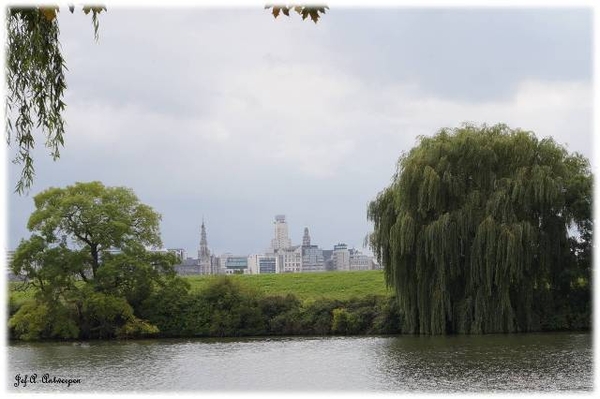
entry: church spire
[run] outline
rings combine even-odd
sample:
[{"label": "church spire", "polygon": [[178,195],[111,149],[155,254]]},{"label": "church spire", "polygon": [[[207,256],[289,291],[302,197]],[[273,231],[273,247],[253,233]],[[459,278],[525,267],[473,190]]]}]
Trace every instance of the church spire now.
[{"label": "church spire", "polygon": [[201,232],[200,247],[198,253],[198,258],[202,263],[202,261],[206,261],[210,257],[210,253],[208,247],[204,219],[203,217],[201,228]]}]

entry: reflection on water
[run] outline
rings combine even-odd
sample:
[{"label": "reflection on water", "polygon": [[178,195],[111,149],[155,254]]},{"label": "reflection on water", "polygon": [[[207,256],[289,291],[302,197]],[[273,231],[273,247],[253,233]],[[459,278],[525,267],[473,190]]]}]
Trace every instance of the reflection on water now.
[{"label": "reflection on water", "polygon": [[[11,343],[8,348],[8,382],[10,390],[19,392],[56,390],[67,391],[188,391],[192,390],[245,391],[283,390],[288,391],[323,390],[346,391],[456,391],[460,392],[592,390],[592,361],[591,338],[589,334],[554,333],[501,335],[434,337],[406,336],[382,337],[344,337],[220,339],[143,340],[139,341],[72,343]],[[16,374],[33,374],[82,379],[81,383],[72,385],[36,383],[17,388],[13,386]]]},{"label": "reflection on water", "polygon": [[588,390],[592,388],[592,356],[590,334],[516,334],[510,335],[457,336],[443,337],[414,337],[389,340],[384,350],[379,351],[378,356],[381,360],[380,371],[386,375],[387,388],[396,390],[443,391],[469,391],[480,392],[512,390],[516,391],[531,390],[537,391]]}]

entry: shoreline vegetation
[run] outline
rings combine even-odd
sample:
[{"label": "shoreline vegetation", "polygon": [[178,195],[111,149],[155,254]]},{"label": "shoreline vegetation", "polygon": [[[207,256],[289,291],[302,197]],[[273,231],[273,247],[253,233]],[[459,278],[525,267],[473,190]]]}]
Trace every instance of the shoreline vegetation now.
[{"label": "shoreline vegetation", "polygon": [[[385,287],[383,271],[339,272],[263,275],[205,276],[182,277],[174,280],[183,283],[178,287],[157,290],[139,307],[135,316],[156,328],[141,332],[114,328],[116,320],[94,330],[92,334],[81,336],[81,329],[76,336],[58,336],[51,331],[62,331],[59,325],[49,325],[41,330],[39,336],[19,337],[14,322],[9,325],[9,340],[71,340],[161,338],[283,336],[373,335],[403,334],[403,317],[396,297]],[[536,308],[536,328],[528,332],[565,331],[586,331],[590,329],[590,307],[581,309],[576,306],[585,302],[586,291],[582,290],[580,300],[563,303],[552,308]],[[10,283],[9,318],[13,317],[23,306],[34,306],[33,290],[24,291],[17,289],[23,283]]]}]

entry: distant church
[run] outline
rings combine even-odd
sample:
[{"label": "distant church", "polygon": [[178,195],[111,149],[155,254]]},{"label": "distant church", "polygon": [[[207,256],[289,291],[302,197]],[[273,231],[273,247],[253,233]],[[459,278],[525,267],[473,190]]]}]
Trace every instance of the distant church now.
[{"label": "distant church", "polygon": [[219,259],[212,255],[208,247],[206,229],[203,219],[201,226],[201,230],[199,247],[197,259],[191,258],[182,259],[180,264],[174,266],[176,272],[181,275],[194,275],[219,274]]},{"label": "distant church", "polygon": [[198,252],[198,258],[199,274],[218,274],[218,269],[216,264],[217,259],[213,256],[212,256],[208,247],[206,233],[205,225],[203,219],[201,227],[201,233],[200,246]]}]

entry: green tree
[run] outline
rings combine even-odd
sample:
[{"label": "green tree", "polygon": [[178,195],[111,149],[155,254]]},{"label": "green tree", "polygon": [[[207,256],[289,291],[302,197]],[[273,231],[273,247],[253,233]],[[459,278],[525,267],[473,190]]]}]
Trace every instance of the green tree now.
[{"label": "green tree", "polygon": [[368,205],[368,218],[375,223],[369,244],[384,267],[387,284],[394,288],[403,314],[405,332],[426,334],[528,331],[539,328],[540,314],[534,310],[541,306],[550,306],[557,301],[566,301],[578,281],[589,286],[591,232],[592,178],[588,161],[579,154],[570,154],[550,138],[539,140],[530,132],[509,129],[506,125],[480,126],[465,125],[455,129],[442,129],[434,137],[421,137],[418,145],[399,159],[397,171],[391,184]]},{"label": "green tree", "polygon": [[[101,255],[111,249],[118,249],[124,252],[137,249],[140,245],[160,246],[159,226],[160,216],[150,207],[140,202],[132,190],[122,187],[106,187],[100,182],[80,183],[64,188],[50,188],[34,196],[35,210],[28,220],[28,229],[36,234],[42,236],[48,245],[56,245],[68,241],[89,254],[88,264],[82,263],[82,267],[88,267],[94,278],[99,268]],[[83,280],[87,279],[84,273],[79,273]]]},{"label": "green tree", "polygon": [[177,279],[173,268],[176,258],[173,254],[147,252],[144,245],[160,245],[159,228],[160,216],[150,207],[141,203],[131,190],[123,187],[106,187],[100,182],[80,183],[64,188],[50,188],[33,197],[36,208],[30,217],[28,227],[34,234],[27,240],[22,240],[15,253],[11,266],[13,272],[27,277],[28,284],[34,287],[34,301],[18,310],[13,316],[9,324],[18,336],[28,339],[61,337],[102,338],[124,336],[139,336],[158,332],[157,328],[137,317],[144,312],[144,304],[153,293],[176,286],[172,281]]}]

